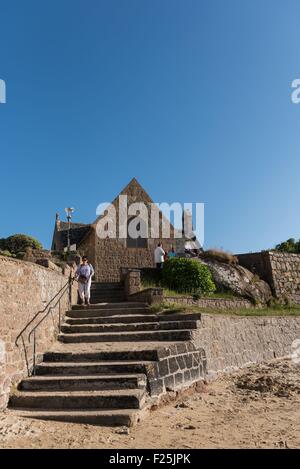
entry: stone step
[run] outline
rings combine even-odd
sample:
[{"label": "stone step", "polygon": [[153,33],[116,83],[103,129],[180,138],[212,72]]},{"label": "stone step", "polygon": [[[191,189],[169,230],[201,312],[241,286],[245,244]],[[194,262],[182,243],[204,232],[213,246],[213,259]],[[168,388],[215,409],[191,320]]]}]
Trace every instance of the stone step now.
[{"label": "stone step", "polygon": [[92,282],[91,285],[91,290],[94,289],[123,289],[125,285],[119,282]]},{"label": "stone step", "polygon": [[77,318],[100,317],[111,316],[122,315],[145,314],[150,310],[144,307],[137,308],[117,309],[112,308],[108,309],[102,309],[87,307],[87,308],[68,311],[66,316],[73,318]]},{"label": "stone step", "polygon": [[42,392],[18,391],[10,396],[9,406],[17,408],[29,408],[52,409],[140,409],[144,406],[146,394],[143,390],[105,390],[101,391],[92,391]]},{"label": "stone step", "polygon": [[63,376],[34,376],[22,380],[19,386],[19,390],[24,391],[57,391],[104,390],[133,389],[144,389],[146,386],[146,376],[143,374],[131,374],[133,375],[118,374],[114,375],[110,374],[110,375],[76,376],[77,377]]},{"label": "stone step", "polygon": [[91,289],[91,294],[94,295],[104,296],[106,295],[110,296],[117,295],[124,295],[125,293],[123,289],[100,289],[102,290],[93,289],[92,291]]},{"label": "stone step", "polygon": [[156,322],[142,323],[142,322],[126,324],[119,323],[111,324],[97,325],[93,324],[85,325],[76,325],[62,324],[61,330],[64,334],[85,333],[100,333],[123,332],[148,331],[166,330],[189,329],[197,329],[197,321],[174,321],[168,322],[164,322]]},{"label": "stone step", "polygon": [[113,361],[128,361],[128,360],[140,362],[145,361],[154,361],[158,360],[158,350],[154,347],[144,349],[140,347],[138,350],[122,350],[121,345],[115,350],[91,351],[77,351],[79,352],[58,351],[46,352],[43,356],[43,361],[46,362],[92,362]]},{"label": "stone step", "polygon": [[105,302],[108,303],[118,303],[123,300],[125,300],[125,296],[123,295],[91,295],[90,302],[94,305]]},{"label": "stone step", "polygon": [[117,295],[119,296],[123,296],[125,295],[124,290],[91,290],[91,295],[96,296],[113,296]]},{"label": "stone step", "polygon": [[154,362],[152,361],[111,361],[87,362],[43,362],[36,366],[36,375],[40,376],[48,375],[61,376],[59,375],[78,376],[88,376],[98,374],[104,375],[105,374],[144,374],[146,365]]},{"label": "stone step", "polygon": [[110,298],[94,299],[90,298],[90,306],[97,305],[105,301],[105,302],[109,302],[111,304],[118,303],[121,298],[113,299],[115,298]]},{"label": "stone step", "polygon": [[125,426],[130,427],[137,424],[140,420],[141,411],[130,409],[112,410],[114,409],[104,410],[93,409],[75,410],[47,410],[41,409],[39,410],[30,408],[32,409],[13,411],[12,412],[23,418],[27,418],[76,423],[104,426]]},{"label": "stone step", "polygon": [[99,316],[84,318],[71,318],[65,315],[65,323],[71,325],[75,325],[98,324],[107,324],[120,323],[127,324],[139,322],[147,323],[150,322],[154,322],[158,320],[157,315],[145,314],[144,315],[140,314],[135,314],[131,315],[123,314],[125,315],[105,316],[103,317]]},{"label": "stone step", "polygon": [[152,314],[136,314],[128,315],[127,314],[108,316],[100,316],[80,318],[70,318],[69,316],[65,316],[65,320],[66,324],[75,325],[96,324],[131,323],[142,322],[144,323],[160,321],[159,322],[182,321],[195,321],[200,320],[200,313],[186,314],[170,314],[162,315]]},{"label": "stone step", "polygon": [[192,339],[192,331],[188,330],[170,330],[166,331],[149,331],[127,332],[105,333],[101,333],[69,334],[64,334],[62,333],[58,335],[58,340],[63,343],[104,342],[120,342],[125,341],[129,342],[131,341],[135,342],[146,341],[187,341]]},{"label": "stone step", "polygon": [[91,305],[87,308],[84,308],[80,305],[74,305],[72,306],[72,310],[85,309],[96,309],[100,310],[113,309],[118,309],[122,310],[127,309],[145,308],[149,308],[149,304],[142,302],[129,302],[123,301],[125,302],[120,302],[111,304],[106,302],[103,302],[103,304]]},{"label": "stone step", "polygon": [[117,303],[121,300],[123,300],[126,298],[122,296],[114,297],[109,297],[105,296],[101,297],[95,297],[91,296],[90,301],[90,305],[96,305],[100,303],[106,302],[111,304],[116,303]]}]

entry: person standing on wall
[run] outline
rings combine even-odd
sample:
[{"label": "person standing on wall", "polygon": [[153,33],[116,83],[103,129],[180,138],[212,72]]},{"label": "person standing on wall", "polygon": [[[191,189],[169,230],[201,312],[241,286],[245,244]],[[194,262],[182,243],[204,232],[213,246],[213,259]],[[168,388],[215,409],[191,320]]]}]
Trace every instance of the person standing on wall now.
[{"label": "person standing on wall", "polygon": [[80,304],[90,305],[90,292],[92,276],[94,275],[94,270],[92,266],[88,261],[87,255],[82,257],[82,262],[77,269],[75,277],[78,282],[78,291],[80,299]]},{"label": "person standing on wall", "polygon": [[161,243],[158,243],[158,245],[155,250],[154,253],[154,259],[157,269],[162,269],[164,261],[165,252],[163,248]]}]

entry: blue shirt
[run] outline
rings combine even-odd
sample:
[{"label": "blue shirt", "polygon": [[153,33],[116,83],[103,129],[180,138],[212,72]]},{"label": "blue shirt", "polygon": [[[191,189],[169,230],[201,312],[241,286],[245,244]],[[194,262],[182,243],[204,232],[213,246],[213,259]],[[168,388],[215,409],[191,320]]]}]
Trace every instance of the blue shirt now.
[{"label": "blue shirt", "polygon": [[81,275],[87,278],[89,278],[94,274],[94,270],[91,264],[85,264],[87,265],[82,264],[77,268],[76,275]]},{"label": "blue shirt", "polygon": [[168,257],[171,258],[176,257],[176,252],[169,251],[168,253]]}]

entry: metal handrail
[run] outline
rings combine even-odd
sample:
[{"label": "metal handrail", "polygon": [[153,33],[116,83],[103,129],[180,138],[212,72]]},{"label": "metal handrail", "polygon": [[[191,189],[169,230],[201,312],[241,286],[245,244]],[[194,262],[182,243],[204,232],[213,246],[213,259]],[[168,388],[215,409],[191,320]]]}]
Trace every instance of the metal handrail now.
[{"label": "metal handrail", "polygon": [[61,291],[69,284],[70,279],[69,278],[66,284],[65,284],[47,304],[44,308],[43,310],[38,311],[30,321],[29,321],[18,335],[16,338],[15,343],[16,346],[18,346],[18,341],[22,335],[31,323],[41,314],[46,311],[46,310],[54,299],[58,296]]},{"label": "metal handrail", "polygon": [[[33,365],[32,370],[32,374],[35,374],[36,358],[36,331],[39,326],[57,306],[62,298],[66,292],[69,292],[69,307],[71,303],[71,287],[73,283],[74,279],[70,274],[69,280],[63,286],[51,299],[44,308],[44,309],[37,312],[33,317],[26,325],[18,335],[15,341],[15,345],[19,348],[18,342],[21,337],[24,350],[27,370],[29,377],[30,373],[26,348],[24,340],[23,334],[39,315],[45,313],[38,323],[32,328],[28,334],[28,342],[30,342],[32,334],[34,338],[33,349],[33,359],[32,361]],[[61,318],[60,307],[59,310],[59,322],[58,327],[60,333],[61,322]],[[57,300],[54,304],[50,305],[56,298]]]}]

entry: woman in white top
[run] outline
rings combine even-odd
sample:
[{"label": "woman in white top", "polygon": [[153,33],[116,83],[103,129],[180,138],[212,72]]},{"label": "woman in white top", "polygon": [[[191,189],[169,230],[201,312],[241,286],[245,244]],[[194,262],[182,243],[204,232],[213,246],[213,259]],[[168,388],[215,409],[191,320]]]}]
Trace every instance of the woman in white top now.
[{"label": "woman in white top", "polygon": [[78,282],[78,291],[81,303],[89,305],[90,303],[90,292],[92,276],[94,275],[94,270],[92,266],[88,261],[87,256],[82,256],[82,262],[77,269],[75,277]]}]

